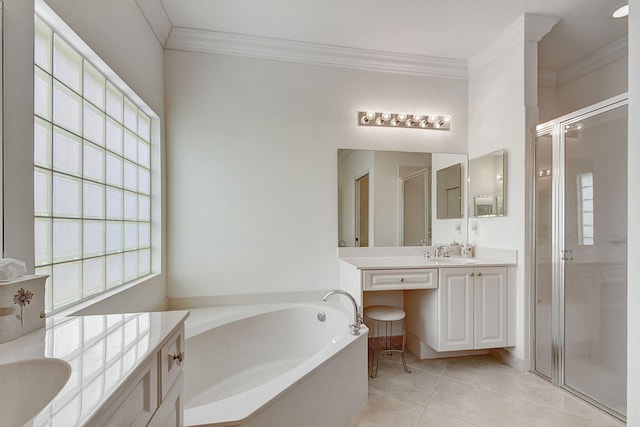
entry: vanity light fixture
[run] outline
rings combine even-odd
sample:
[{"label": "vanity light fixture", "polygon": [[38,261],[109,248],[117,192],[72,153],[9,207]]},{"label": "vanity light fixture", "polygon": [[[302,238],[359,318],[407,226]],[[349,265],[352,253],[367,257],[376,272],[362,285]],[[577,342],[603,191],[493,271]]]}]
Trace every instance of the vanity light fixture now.
[{"label": "vanity light fixture", "polygon": [[438,115],[432,114],[428,115],[418,114],[394,113],[366,111],[359,111],[357,114],[358,120],[358,124],[364,126],[391,127],[399,127],[403,123],[405,128],[427,129],[450,130],[451,115]]}]

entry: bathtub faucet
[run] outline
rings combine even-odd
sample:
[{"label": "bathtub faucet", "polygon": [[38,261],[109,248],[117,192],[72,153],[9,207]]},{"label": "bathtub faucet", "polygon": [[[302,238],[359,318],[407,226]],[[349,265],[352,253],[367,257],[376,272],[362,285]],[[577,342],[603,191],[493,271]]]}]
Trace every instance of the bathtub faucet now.
[{"label": "bathtub faucet", "polygon": [[359,313],[357,304],[354,298],[348,293],[342,290],[332,290],[325,294],[323,299],[326,303],[328,297],[334,294],[340,294],[346,296],[352,302],[354,309],[354,324],[349,325],[352,335],[358,335],[360,334],[359,330],[364,321],[363,322],[363,318]]}]

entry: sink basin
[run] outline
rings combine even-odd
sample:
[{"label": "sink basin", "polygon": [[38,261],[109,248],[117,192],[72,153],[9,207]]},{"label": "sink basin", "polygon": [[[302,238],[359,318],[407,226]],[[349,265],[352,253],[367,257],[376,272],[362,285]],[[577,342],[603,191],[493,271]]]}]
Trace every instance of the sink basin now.
[{"label": "sink basin", "polygon": [[0,413],[2,417],[1,423],[3,427],[22,426],[34,417],[48,405],[64,386],[67,382],[71,373],[71,366],[63,360],[51,358],[40,358],[18,361],[0,365]]},{"label": "sink basin", "polygon": [[447,265],[456,264],[465,265],[470,264],[474,264],[478,262],[477,260],[470,258],[459,258],[445,257],[443,258],[427,258],[425,261],[429,264],[439,265],[442,264]]}]

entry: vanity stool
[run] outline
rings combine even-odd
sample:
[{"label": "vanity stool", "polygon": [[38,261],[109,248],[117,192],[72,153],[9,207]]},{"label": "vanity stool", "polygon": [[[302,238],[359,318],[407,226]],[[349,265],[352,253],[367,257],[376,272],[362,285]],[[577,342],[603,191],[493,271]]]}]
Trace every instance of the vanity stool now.
[{"label": "vanity stool", "polygon": [[[411,373],[406,364],[405,357],[405,349],[406,335],[404,322],[405,314],[404,310],[395,307],[383,305],[375,305],[364,308],[364,317],[369,319],[373,322],[371,334],[370,345],[372,352],[372,356],[370,373],[370,377],[373,378],[377,377],[380,351],[389,354],[393,352],[400,352],[402,356],[402,364],[406,373]],[[394,347],[391,341],[392,337],[392,328],[393,322],[400,322],[402,329],[402,348]],[[381,336],[381,321],[383,324],[384,332]]]}]

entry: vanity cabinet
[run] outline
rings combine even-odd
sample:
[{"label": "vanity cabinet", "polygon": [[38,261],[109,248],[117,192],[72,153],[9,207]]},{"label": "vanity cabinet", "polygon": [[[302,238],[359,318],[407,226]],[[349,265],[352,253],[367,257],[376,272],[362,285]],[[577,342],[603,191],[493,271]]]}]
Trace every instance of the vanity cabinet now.
[{"label": "vanity cabinet", "polygon": [[426,340],[428,345],[436,351],[453,351],[504,347],[508,345],[508,276],[506,267],[478,267],[474,268],[444,268],[439,270],[439,286],[437,292],[426,293]]},{"label": "vanity cabinet", "polygon": [[85,425],[119,427],[124,425],[131,426],[172,426],[181,427],[183,423],[183,412],[182,401],[183,379],[182,365],[184,361],[184,323],[177,331],[167,338],[165,344],[146,361],[138,374],[134,374],[126,383],[121,393],[116,393],[111,401],[107,400],[103,405]]}]

